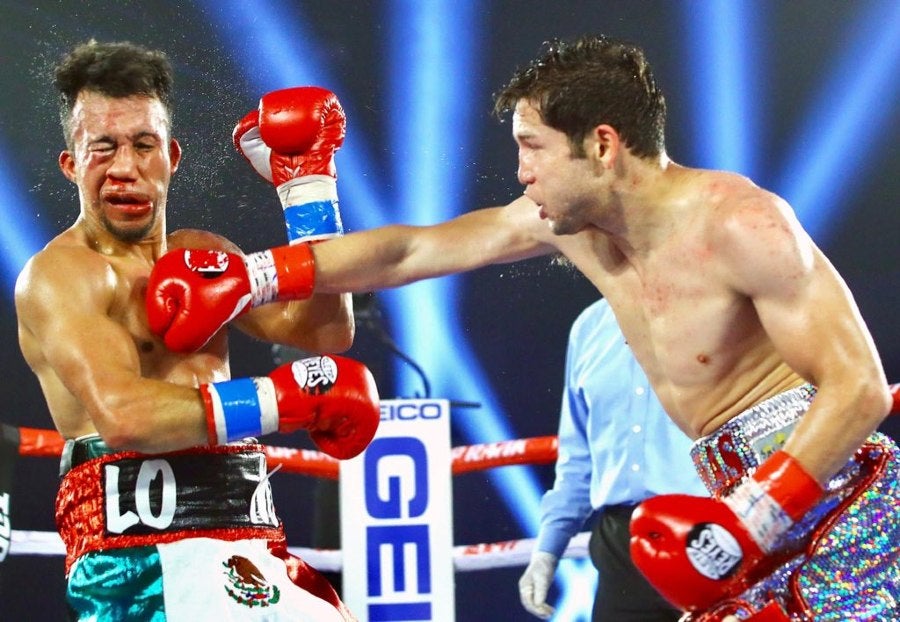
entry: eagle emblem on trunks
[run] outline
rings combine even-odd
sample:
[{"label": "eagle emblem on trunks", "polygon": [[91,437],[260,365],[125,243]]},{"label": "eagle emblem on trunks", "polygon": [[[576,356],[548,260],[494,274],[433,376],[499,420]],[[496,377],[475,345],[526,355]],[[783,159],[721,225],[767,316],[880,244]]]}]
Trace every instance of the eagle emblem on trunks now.
[{"label": "eagle emblem on trunks", "polygon": [[265,607],[277,603],[280,599],[280,591],[278,587],[269,583],[258,568],[249,559],[234,554],[223,565],[227,579],[225,591],[237,603],[251,608],[258,607]]}]

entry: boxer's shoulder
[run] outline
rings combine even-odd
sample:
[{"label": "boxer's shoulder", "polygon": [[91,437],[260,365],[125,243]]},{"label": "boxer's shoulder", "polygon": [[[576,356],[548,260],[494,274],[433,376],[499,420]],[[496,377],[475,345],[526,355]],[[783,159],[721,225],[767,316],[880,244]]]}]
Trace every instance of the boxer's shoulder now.
[{"label": "boxer's shoulder", "polygon": [[35,297],[44,301],[55,288],[71,296],[74,290],[80,286],[87,288],[92,292],[98,287],[102,288],[109,283],[112,275],[112,268],[108,259],[89,246],[69,237],[60,236],[32,256],[26,263],[17,280],[16,289],[16,301],[25,300]]}]

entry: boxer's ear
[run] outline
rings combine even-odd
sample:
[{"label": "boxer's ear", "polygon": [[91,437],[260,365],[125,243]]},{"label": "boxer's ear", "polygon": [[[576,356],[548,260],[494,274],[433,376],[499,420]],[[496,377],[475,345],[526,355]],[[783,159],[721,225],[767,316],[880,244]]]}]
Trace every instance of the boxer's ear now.
[{"label": "boxer's ear", "polygon": [[75,163],[73,154],[69,150],[65,150],[59,153],[58,164],[61,171],[68,180],[74,183],[76,182]]},{"label": "boxer's ear", "polygon": [[618,156],[622,144],[618,133],[612,126],[605,124],[600,124],[585,138],[585,151],[588,157],[594,161],[603,168],[608,169],[612,168]]},{"label": "boxer's ear", "polygon": [[170,172],[172,174],[176,173],[182,154],[182,149],[179,142],[176,139],[172,138],[169,144]]}]

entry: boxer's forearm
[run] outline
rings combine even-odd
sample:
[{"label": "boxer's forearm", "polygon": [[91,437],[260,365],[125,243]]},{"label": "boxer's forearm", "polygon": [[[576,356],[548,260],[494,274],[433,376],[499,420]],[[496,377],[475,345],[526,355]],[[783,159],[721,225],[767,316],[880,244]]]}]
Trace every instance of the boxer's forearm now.
[{"label": "boxer's forearm", "polygon": [[205,411],[198,388],[145,378],[133,378],[125,383],[120,383],[110,378],[105,381],[96,400],[84,400],[86,410],[96,431],[111,449],[123,451],[127,450],[145,453],[157,453],[182,449],[205,444],[208,438]]},{"label": "boxer's forearm", "polygon": [[784,445],[784,450],[793,456],[821,483],[825,483],[842,468],[891,410],[891,396],[885,382],[860,383],[854,380],[837,386],[827,383],[820,385],[816,396],[809,410]]},{"label": "boxer's forearm", "polygon": [[535,238],[529,221],[518,218],[511,210],[522,210],[521,203],[515,203],[505,207],[478,209],[448,221],[429,226],[390,225],[351,234],[316,245],[312,248],[316,259],[316,278],[315,291],[324,293],[361,292],[397,287],[417,281],[471,270],[492,264],[511,262],[551,253],[556,249]]}]

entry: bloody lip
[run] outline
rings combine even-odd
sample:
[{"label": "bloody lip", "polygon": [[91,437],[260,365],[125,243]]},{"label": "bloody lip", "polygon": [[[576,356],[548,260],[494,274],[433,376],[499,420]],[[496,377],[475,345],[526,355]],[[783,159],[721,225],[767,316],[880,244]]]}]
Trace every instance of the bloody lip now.
[{"label": "bloody lip", "polygon": [[145,215],[152,210],[152,203],[147,196],[138,193],[122,192],[111,192],[103,194],[102,198],[111,210],[124,216],[129,217],[140,217]]},{"label": "bloody lip", "polygon": [[111,201],[107,200],[107,204],[110,208],[113,211],[127,217],[140,217],[150,213],[152,209],[152,205],[150,201],[134,202],[127,202]]}]

